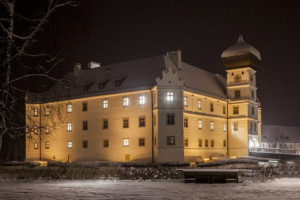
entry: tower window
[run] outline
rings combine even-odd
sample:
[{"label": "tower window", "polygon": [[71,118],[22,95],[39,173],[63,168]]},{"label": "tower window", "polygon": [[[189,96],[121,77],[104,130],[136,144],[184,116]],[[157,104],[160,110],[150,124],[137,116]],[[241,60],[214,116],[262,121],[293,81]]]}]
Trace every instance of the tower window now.
[{"label": "tower window", "polygon": [[73,123],[69,122],[67,124],[67,131],[70,132],[72,131],[72,124]]},{"label": "tower window", "polygon": [[211,123],[211,130],[214,130],[214,122],[213,121],[209,122]]},{"label": "tower window", "polygon": [[49,116],[50,112],[50,110],[47,106],[47,108],[45,108],[45,115],[48,116]]},{"label": "tower window", "polygon": [[214,110],[214,106],[212,102],[210,104],[210,111],[213,112]]},{"label": "tower window", "polygon": [[208,141],[209,140],[205,139],[205,147],[208,147]]},{"label": "tower window", "polygon": [[38,108],[34,108],[34,116],[38,116]]},{"label": "tower window", "polygon": [[175,114],[173,113],[169,113],[171,114],[167,114],[167,125],[174,125],[175,123]]},{"label": "tower window", "polygon": [[188,138],[185,138],[184,141],[184,146],[187,147],[188,147]]},{"label": "tower window", "polygon": [[236,99],[241,98],[241,95],[240,90],[235,90],[234,93],[235,93],[235,97]]},{"label": "tower window", "polygon": [[38,149],[38,143],[36,142],[34,142],[34,149]]},{"label": "tower window", "polygon": [[126,138],[124,139],[123,140],[123,147],[128,147],[129,145],[129,140],[130,139]]},{"label": "tower window", "polygon": [[188,105],[188,98],[186,97],[184,97],[184,106],[187,107]]},{"label": "tower window", "polygon": [[214,140],[211,140],[211,147],[214,147]]},{"label": "tower window", "polygon": [[198,109],[201,110],[202,108],[202,104],[201,100],[198,100]]},{"label": "tower window", "polygon": [[72,149],[72,141],[68,141],[67,143],[67,147],[68,149]]},{"label": "tower window", "polygon": [[167,92],[167,101],[169,102],[173,102],[174,98],[174,96],[173,92]]},{"label": "tower window", "polygon": [[201,129],[202,129],[202,120],[199,119],[198,122],[198,128]]},{"label": "tower window", "polygon": [[139,138],[139,146],[141,147],[145,146],[145,138]]},{"label": "tower window", "polygon": [[202,139],[199,139],[198,143],[199,147],[202,147]]},{"label": "tower window", "polygon": [[226,114],[226,108],[224,104],[223,107],[223,114]]},{"label": "tower window", "polygon": [[167,145],[170,146],[174,146],[175,144],[175,136],[167,136]]},{"label": "tower window", "polygon": [[223,131],[226,132],[226,123],[224,123],[223,126]]},{"label": "tower window", "polygon": [[253,106],[252,108],[252,115],[256,114],[255,113],[255,110]]},{"label": "tower window", "polygon": [[186,127],[187,129],[188,125],[188,118],[184,118],[184,127]]},{"label": "tower window", "polygon": [[233,114],[239,114],[239,106],[234,106],[233,109]]}]

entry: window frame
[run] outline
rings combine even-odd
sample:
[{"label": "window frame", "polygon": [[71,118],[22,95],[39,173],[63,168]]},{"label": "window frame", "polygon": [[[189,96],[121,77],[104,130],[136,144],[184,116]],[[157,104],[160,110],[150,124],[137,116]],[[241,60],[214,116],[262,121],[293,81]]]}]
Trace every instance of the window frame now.
[{"label": "window frame", "polygon": [[129,138],[123,138],[122,142],[123,140],[123,147],[129,147],[130,142],[129,144]]},{"label": "window frame", "polygon": [[[123,118],[123,128],[129,128],[129,118],[127,117],[128,118]],[[125,125],[127,124],[127,126]],[[127,120],[127,123],[126,122]]]},{"label": "window frame", "polygon": [[82,147],[83,149],[87,149],[88,147],[88,140],[82,140]]},{"label": "window frame", "polygon": [[211,121],[210,124],[210,130],[213,131],[214,131],[214,121]]},{"label": "window frame", "polygon": [[67,132],[72,132],[72,122],[67,122]]},{"label": "window frame", "polygon": [[38,149],[38,142],[34,142],[34,149]]},{"label": "window frame", "polygon": [[167,92],[167,96],[166,94],[167,98],[167,102],[173,102],[174,100],[174,92]]},{"label": "window frame", "polygon": [[234,131],[238,131],[238,122],[233,122],[233,129]]},{"label": "window frame", "polygon": [[176,140],[175,136],[166,136],[167,138],[167,142],[166,140],[167,146],[175,146],[176,145],[176,141],[175,138]]},{"label": "window frame", "polygon": [[166,124],[169,125],[175,125],[175,113],[167,113],[166,116]]},{"label": "window frame", "polygon": [[88,110],[88,103],[86,102],[82,102],[82,112],[87,112]]},{"label": "window frame", "polygon": [[123,97],[122,102],[123,107],[129,107],[129,97],[127,96],[125,97]]},{"label": "window frame", "polygon": [[50,114],[50,109],[51,108],[47,107],[45,109],[45,116],[49,116]]},{"label": "window frame", "polygon": [[49,141],[45,141],[45,149],[50,149],[50,142]]},{"label": "window frame", "polygon": [[67,143],[67,147],[68,149],[72,149],[73,147],[73,142],[72,141],[68,141]]},{"label": "window frame", "polygon": [[188,128],[188,117],[184,117],[184,128]]},{"label": "window frame", "polygon": [[103,139],[103,148],[109,148],[109,139]]},{"label": "window frame", "polygon": [[239,106],[233,106],[233,115],[239,115]]},{"label": "window frame", "polygon": [[109,125],[108,122],[109,124],[108,119],[107,120],[106,118],[102,120],[102,129],[108,129]]},{"label": "window frame", "polygon": [[68,104],[67,105],[67,113],[72,113],[73,109],[72,108],[72,104],[70,103]]},{"label": "window frame", "polygon": [[142,137],[138,139],[139,143],[139,147],[145,147],[145,137]]},{"label": "window frame", "polygon": [[88,120],[84,120],[83,122],[82,120],[82,129],[83,131],[87,131],[88,129]]},{"label": "window frame", "polygon": [[183,100],[184,104],[184,107],[188,107],[188,97],[186,96],[185,95]]},{"label": "window frame", "polygon": [[109,105],[108,103],[108,99],[104,99],[103,101],[102,99],[102,108],[104,109],[108,109]]},{"label": "window frame", "polygon": [[[146,127],[146,116],[139,116],[139,127]],[[141,120],[142,120],[143,121],[141,121]],[[142,125],[141,123],[142,122]]]},{"label": "window frame", "polygon": [[197,99],[199,100],[198,101],[197,106],[198,110],[202,110],[202,100]]},{"label": "window frame", "polygon": [[198,119],[198,129],[202,129],[203,127],[202,119]]},{"label": "window frame", "polygon": [[144,94],[140,94],[138,97],[138,105],[140,106],[144,106],[146,103],[146,95]]}]

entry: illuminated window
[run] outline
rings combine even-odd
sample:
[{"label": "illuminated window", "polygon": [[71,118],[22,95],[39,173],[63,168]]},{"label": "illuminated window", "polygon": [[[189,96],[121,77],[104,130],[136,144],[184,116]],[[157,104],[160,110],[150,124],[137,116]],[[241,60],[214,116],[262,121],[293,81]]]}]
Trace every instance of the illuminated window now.
[{"label": "illuminated window", "polygon": [[103,119],[103,127],[102,125],[103,129],[108,129],[108,119]]},{"label": "illuminated window", "polygon": [[129,140],[130,139],[126,138],[124,139],[123,140],[123,147],[128,147],[129,145]]},{"label": "illuminated window", "polygon": [[212,121],[210,122],[211,128],[211,130],[214,130],[214,122]]},{"label": "illuminated window", "polygon": [[145,146],[145,138],[139,138],[139,145],[140,147]]},{"label": "illuminated window", "polygon": [[233,109],[233,114],[239,114],[239,106],[234,106]]},{"label": "illuminated window", "polygon": [[82,124],[82,129],[84,130],[88,130],[88,121],[83,121]]},{"label": "illuminated window", "polygon": [[236,100],[237,99],[241,97],[241,95],[240,90],[235,90],[234,92]]},{"label": "illuminated window", "polygon": [[252,115],[256,114],[255,113],[255,110],[253,106],[252,108]]},{"label": "illuminated window", "polygon": [[87,102],[83,102],[82,105],[82,111],[84,112],[88,110],[88,106]]},{"label": "illuminated window", "polygon": [[83,140],[82,143],[82,148],[86,149],[87,147],[88,149],[88,141],[87,140]]},{"label": "illuminated window", "polygon": [[211,147],[214,147],[214,140],[211,140]]},{"label": "illuminated window", "polygon": [[45,149],[49,149],[50,147],[50,142],[45,142]]},{"label": "illuminated window", "polygon": [[38,143],[36,142],[34,142],[34,149],[38,149]]},{"label": "illuminated window", "polygon": [[176,145],[175,144],[175,136],[167,136],[167,145],[172,146]]},{"label": "illuminated window", "polygon": [[208,147],[208,141],[209,140],[205,139],[205,147]]},{"label": "illuminated window", "polygon": [[37,134],[38,132],[38,127],[35,127],[34,129],[34,133]]},{"label": "illuminated window", "polygon": [[201,129],[202,129],[202,120],[199,119],[198,122],[198,128]]},{"label": "illuminated window", "polygon": [[226,108],[223,104],[223,114],[226,114]]},{"label": "illuminated window", "polygon": [[129,118],[124,118],[123,121],[123,128],[129,128]]},{"label": "illuminated window", "polygon": [[185,138],[184,141],[184,146],[187,147],[188,147],[188,138]]},{"label": "illuminated window", "polygon": [[202,139],[199,139],[198,143],[199,147],[202,147]]},{"label": "illuminated window", "polygon": [[108,100],[103,100],[103,109],[107,109],[108,107]]},{"label": "illuminated window", "polygon": [[48,116],[49,116],[50,112],[50,110],[47,106],[47,108],[45,108],[45,115]]},{"label": "illuminated window", "polygon": [[224,123],[223,126],[223,131],[226,132],[226,123]]},{"label": "illuminated window", "polygon": [[213,103],[210,103],[210,111],[213,112],[214,111],[214,107]]},{"label": "illuminated window", "polygon": [[139,119],[139,127],[145,127],[145,116],[140,116]]},{"label": "illuminated window", "polygon": [[67,113],[72,113],[72,104],[67,104]]},{"label": "illuminated window", "polygon": [[45,133],[48,134],[50,133],[50,126],[46,126],[45,129]]},{"label": "illuminated window", "polygon": [[67,147],[68,149],[72,149],[72,145],[73,147],[72,142],[73,141],[68,141],[67,143]]},{"label": "illuminated window", "polygon": [[70,132],[72,131],[72,124],[73,123],[69,122],[67,124],[67,131]]},{"label": "illuminated window", "polygon": [[237,131],[238,129],[238,122],[234,122],[234,131]]},{"label": "illuminated window", "polygon": [[123,97],[123,107],[128,107],[129,105],[129,97]]},{"label": "illuminated window", "polygon": [[103,148],[108,148],[109,146],[109,140],[108,139],[104,139],[103,142]]},{"label": "illuminated window", "polygon": [[184,106],[187,107],[188,105],[188,98],[186,97],[184,97]]},{"label": "illuminated window", "polygon": [[38,116],[38,108],[34,108],[34,116]]},{"label": "illuminated window", "polygon": [[167,92],[167,101],[172,102],[173,102],[174,98],[172,97],[174,97],[173,92]]},{"label": "illuminated window", "polygon": [[201,110],[202,108],[202,101],[200,100],[198,100],[198,109]]},{"label": "illuminated window", "polygon": [[223,147],[226,147],[227,145],[226,140],[223,140]]},{"label": "illuminated window", "polygon": [[139,105],[145,105],[146,99],[145,95],[139,95]]},{"label": "illuminated window", "polygon": [[167,114],[167,125],[174,125],[175,123],[175,114],[173,113],[169,113],[171,114]]}]

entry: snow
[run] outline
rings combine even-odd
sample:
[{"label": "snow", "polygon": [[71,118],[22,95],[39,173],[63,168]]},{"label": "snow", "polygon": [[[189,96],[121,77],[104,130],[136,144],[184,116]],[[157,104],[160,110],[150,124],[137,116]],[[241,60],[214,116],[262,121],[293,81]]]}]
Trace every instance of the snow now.
[{"label": "snow", "polygon": [[269,180],[265,182],[253,182],[249,180],[242,183],[220,184],[197,184],[191,183],[187,184],[180,181],[139,181],[125,180],[127,181],[113,180],[65,181],[46,182],[44,181],[33,182],[5,181],[0,181],[0,199],[86,199],[223,199],[258,199],[270,200],[279,199],[299,199],[300,195],[300,178],[283,178],[279,179]]}]

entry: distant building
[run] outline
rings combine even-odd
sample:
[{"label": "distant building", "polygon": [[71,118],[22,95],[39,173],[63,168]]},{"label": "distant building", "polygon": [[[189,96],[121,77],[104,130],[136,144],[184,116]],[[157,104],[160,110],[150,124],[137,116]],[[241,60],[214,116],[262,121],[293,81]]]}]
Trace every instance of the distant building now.
[{"label": "distant building", "polygon": [[261,60],[259,52],[253,47],[247,44],[240,35],[236,44],[224,51],[221,56],[227,75],[227,79],[183,62],[181,58],[181,51],[169,52],[165,55],[103,66],[97,63],[91,62],[86,70],[81,69],[81,64],[74,65],[74,72],[67,75],[46,93],[28,97],[26,104],[26,109],[28,128],[31,132],[26,139],[26,160],[72,161],[91,160],[124,161],[163,162],[187,162],[218,156],[247,156],[250,149],[259,146],[261,130],[261,108],[257,97],[256,76],[256,70]]}]

